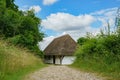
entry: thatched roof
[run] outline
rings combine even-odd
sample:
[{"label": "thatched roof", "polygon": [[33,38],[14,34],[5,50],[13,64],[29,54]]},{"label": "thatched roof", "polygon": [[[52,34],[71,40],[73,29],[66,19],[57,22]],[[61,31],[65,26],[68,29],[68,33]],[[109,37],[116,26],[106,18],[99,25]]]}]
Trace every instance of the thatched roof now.
[{"label": "thatched roof", "polygon": [[54,39],[47,47],[44,51],[45,55],[73,55],[74,52],[76,48],[77,44],[68,34],[63,36],[62,36]]}]

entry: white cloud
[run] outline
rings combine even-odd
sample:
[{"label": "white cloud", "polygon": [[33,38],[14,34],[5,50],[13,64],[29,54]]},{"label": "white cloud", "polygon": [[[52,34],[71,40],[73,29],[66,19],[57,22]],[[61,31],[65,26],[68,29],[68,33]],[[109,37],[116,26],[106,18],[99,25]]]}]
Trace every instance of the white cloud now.
[{"label": "white cloud", "polygon": [[41,11],[41,7],[38,5],[33,5],[35,6],[31,6],[29,9],[29,10],[33,9],[35,12],[36,13],[40,12]]},{"label": "white cloud", "polygon": [[111,8],[100,10],[89,14],[92,14],[90,15],[98,16],[103,15],[101,16],[108,14],[110,14],[106,16],[108,16],[110,17],[111,14],[112,15],[116,12],[117,8],[115,7],[116,8]]},{"label": "white cloud", "polygon": [[39,42],[39,48],[42,50],[44,50],[50,43],[55,37],[54,36],[50,36],[50,37],[43,38],[43,41]]},{"label": "white cloud", "polygon": [[24,11],[25,11],[33,9],[35,12],[36,13],[40,12],[41,11],[41,7],[39,5],[27,6],[29,5],[25,5],[20,8],[18,9]]},{"label": "white cloud", "polygon": [[102,23],[101,27],[103,28],[107,27],[108,23],[107,25],[108,21],[109,23],[112,28],[111,29],[114,27],[115,27],[115,21],[117,8],[108,8],[110,9],[106,9],[98,11],[91,13],[91,15],[95,16],[96,19]]},{"label": "white cloud", "polygon": [[85,14],[87,15],[83,15],[75,16],[68,13],[62,13],[58,12],[60,13],[52,14],[51,15],[47,17],[47,19],[42,20],[42,24],[41,25],[48,29],[51,29],[57,31],[63,31],[76,30],[88,27],[91,23],[95,21],[94,17],[90,15]]},{"label": "white cloud", "polygon": [[19,7],[19,10],[26,11],[30,8],[29,7],[28,5],[23,5],[25,6]]},{"label": "white cloud", "polygon": [[[50,29],[51,29],[55,31],[64,32],[70,32],[68,33],[73,32],[71,33],[76,32],[81,32],[79,33],[83,32],[81,33],[91,32],[98,33],[95,31],[98,31],[98,29],[107,27],[107,23],[108,21],[113,28],[115,20],[116,14],[116,12],[117,8],[109,8],[111,9],[106,9],[94,12],[89,14],[81,15],[76,16],[68,13],[63,13],[57,12],[59,13],[49,15],[46,19],[42,20],[42,21],[41,25],[45,27],[43,28]],[[97,21],[101,22],[101,25],[97,26],[96,24],[96,29],[94,26],[94,29],[92,25],[91,27],[91,24],[96,22]]]},{"label": "white cloud", "polygon": [[58,1],[59,0],[43,0],[43,4],[46,5],[51,5]]},{"label": "white cloud", "polygon": [[[78,38],[86,35],[86,32],[90,32],[94,35],[98,34],[100,29],[105,29],[106,25],[107,27],[107,22],[111,23],[110,24],[110,26],[114,27],[114,25],[116,14],[117,8],[109,8],[111,9],[106,9],[98,11],[88,14],[84,15],[80,15],[76,16],[68,13],[60,13],[52,14],[46,18],[47,19],[42,20],[42,26],[44,26],[44,28],[49,29],[51,29],[55,31],[58,31],[59,34],[60,32],[62,33],[56,36],[54,36],[54,38],[61,35],[66,34],[68,34],[76,41]],[[46,37],[48,38],[44,38],[45,43],[44,41],[43,45],[44,43],[48,45],[50,42],[51,41],[54,39],[50,37]],[[97,21],[101,22],[101,25],[97,26],[96,24],[97,27],[93,27],[91,24],[96,22]],[[45,47],[47,45],[44,45],[44,49]],[[42,49],[44,50],[43,47]]]}]

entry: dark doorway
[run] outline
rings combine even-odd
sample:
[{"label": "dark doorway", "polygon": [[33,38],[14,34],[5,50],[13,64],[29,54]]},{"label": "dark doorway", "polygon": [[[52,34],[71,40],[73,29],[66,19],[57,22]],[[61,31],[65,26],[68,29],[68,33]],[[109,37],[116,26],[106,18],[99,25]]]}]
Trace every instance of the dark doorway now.
[{"label": "dark doorway", "polygon": [[55,56],[53,56],[53,64],[55,64]]}]

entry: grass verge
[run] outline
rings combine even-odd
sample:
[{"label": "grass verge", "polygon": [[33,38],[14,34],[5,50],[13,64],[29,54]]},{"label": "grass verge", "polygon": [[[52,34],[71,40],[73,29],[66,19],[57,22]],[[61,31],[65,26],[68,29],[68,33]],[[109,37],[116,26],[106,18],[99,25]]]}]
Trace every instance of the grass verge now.
[{"label": "grass verge", "polygon": [[25,76],[26,75],[37,70],[42,68],[46,66],[44,65],[38,64],[38,65],[26,67],[26,68],[19,70],[10,74],[7,74],[4,79],[5,80],[23,80]]},{"label": "grass verge", "polygon": [[105,79],[106,80],[120,80],[120,62],[106,64],[104,60],[101,60],[104,58],[102,58],[98,60],[96,60],[92,58],[87,58],[87,57],[84,59],[78,59],[80,60],[77,59],[71,66],[73,67],[81,70],[87,72],[97,73],[99,75],[104,77]]},{"label": "grass verge", "polygon": [[22,79],[24,76],[25,75],[35,70],[45,67],[45,64],[43,64],[41,59],[38,57],[33,54],[35,53],[32,53],[28,50],[23,48],[16,47],[12,45],[10,45],[6,42],[2,40],[0,40],[0,80],[22,80]]}]

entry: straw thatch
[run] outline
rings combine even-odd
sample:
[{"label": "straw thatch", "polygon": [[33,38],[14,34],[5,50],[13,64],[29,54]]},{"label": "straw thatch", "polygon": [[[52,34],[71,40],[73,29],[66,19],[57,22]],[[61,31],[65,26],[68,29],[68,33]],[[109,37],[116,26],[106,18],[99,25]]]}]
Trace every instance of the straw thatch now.
[{"label": "straw thatch", "polygon": [[45,55],[73,55],[74,52],[76,48],[77,44],[68,34],[63,36],[62,36],[54,39],[47,47],[44,51]]}]

